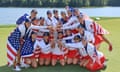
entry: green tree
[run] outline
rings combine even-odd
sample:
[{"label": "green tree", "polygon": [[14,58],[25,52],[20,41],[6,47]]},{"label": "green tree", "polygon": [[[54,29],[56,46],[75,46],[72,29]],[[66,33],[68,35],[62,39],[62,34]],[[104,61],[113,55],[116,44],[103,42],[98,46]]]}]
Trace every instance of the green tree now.
[{"label": "green tree", "polygon": [[90,0],[83,0],[83,6],[88,7],[90,6]]}]

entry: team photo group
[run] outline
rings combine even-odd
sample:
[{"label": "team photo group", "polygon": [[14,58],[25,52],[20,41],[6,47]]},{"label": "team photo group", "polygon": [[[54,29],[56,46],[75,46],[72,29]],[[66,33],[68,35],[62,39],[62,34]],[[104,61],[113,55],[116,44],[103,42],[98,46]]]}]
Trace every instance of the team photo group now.
[{"label": "team photo group", "polygon": [[55,66],[59,63],[62,67],[63,66],[71,64],[78,65],[87,69],[91,72],[96,72],[94,71],[100,70],[106,67],[106,58],[103,53],[104,52],[99,51],[100,46],[102,42],[106,42],[108,45],[108,50],[111,51],[112,51],[112,46],[111,42],[103,35],[109,34],[110,33],[99,24],[92,19],[87,15],[79,10],[79,9],[66,6],[65,9],[65,11],[59,11],[56,9],[52,10],[48,10],[45,12],[47,17],[44,17],[38,16],[39,11],[38,11],[35,9],[31,10],[31,12],[27,14],[28,13],[26,13],[17,19],[15,29],[11,32],[10,33],[7,40],[7,50],[8,66],[12,66],[14,67],[13,70],[17,71],[21,71],[22,68],[30,68],[28,67],[36,68],[40,66],[49,66],[47,65]]}]

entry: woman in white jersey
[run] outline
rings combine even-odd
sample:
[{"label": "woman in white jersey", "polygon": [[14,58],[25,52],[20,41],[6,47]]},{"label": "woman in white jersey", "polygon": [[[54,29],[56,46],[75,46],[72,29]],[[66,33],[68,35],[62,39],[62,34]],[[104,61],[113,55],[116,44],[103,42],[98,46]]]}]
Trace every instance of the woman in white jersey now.
[{"label": "woman in white jersey", "polygon": [[47,32],[46,31],[43,35],[43,41],[42,39],[39,43],[39,45],[41,49],[41,51],[39,59],[39,64],[42,65],[49,65],[51,61],[51,50],[49,38],[49,33]]},{"label": "woman in white jersey", "polygon": [[72,47],[77,48],[79,49],[80,57],[80,66],[82,66],[86,68],[91,71],[96,71],[100,69],[104,68],[105,58],[103,54],[101,52],[97,51],[95,47],[93,46],[95,45],[91,45],[93,44],[86,42],[83,38],[82,41],[77,43],[64,44],[68,47]]}]

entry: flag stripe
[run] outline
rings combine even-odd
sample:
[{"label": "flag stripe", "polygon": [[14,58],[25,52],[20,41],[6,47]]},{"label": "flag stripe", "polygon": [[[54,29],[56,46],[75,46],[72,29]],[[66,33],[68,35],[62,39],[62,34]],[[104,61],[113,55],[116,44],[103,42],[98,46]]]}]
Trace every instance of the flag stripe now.
[{"label": "flag stripe", "polygon": [[7,56],[12,62],[13,60],[13,59],[7,52]]},{"label": "flag stripe", "polygon": [[13,48],[9,41],[7,41],[7,50],[8,48],[7,53],[8,62],[8,66],[9,66],[13,65],[13,61],[14,61],[16,54],[17,56],[17,51]]},{"label": "flag stripe", "polygon": [[8,51],[10,51],[15,57],[16,55],[16,54],[8,44],[7,45]]},{"label": "flag stripe", "polygon": [[97,34],[109,34],[109,32],[100,25],[95,22],[93,22],[94,33]]},{"label": "flag stripe", "polygon": [[9,66],[13,65],[13,61],[11,61],[8,57],[8,66]]},{"label": "flag stripe", "polygon": [[9,56],[11,56],[14,60],[15,58],[15,57],[8,49],[7,54],[9,54]]},{"label": "flag stripe", "polygon": [[13,47],[8,40],[7,44],[11,49],[13,51],[16,53],[17,53],[16,49],[14,48]]}]

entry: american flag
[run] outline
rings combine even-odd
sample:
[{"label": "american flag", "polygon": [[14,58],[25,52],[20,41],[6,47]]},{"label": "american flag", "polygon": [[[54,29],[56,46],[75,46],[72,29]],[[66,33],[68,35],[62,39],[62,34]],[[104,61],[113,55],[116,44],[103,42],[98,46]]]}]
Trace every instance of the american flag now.
[{"label": "american flag", "polygon": [[21,49],[21,57],[28,57],[33,56],[33,52],[34,48],[33,49],[35,41],[32,41],[31,37],[30,37],[26,39],[24,43],[22,48]]},{"label": "american flag", "polygon": [[21,46],[20,41],[21,33],[17,27],[10,35],[8,38],[7,45],[7,54],[8,64],[9,66],[13,65],[13,61],[14,61],[17,54],[17,51],[20,47]]},{"label": "american flag", "polygon": [[105,29],[99,24],[98,24],[95,22],[93,22],[93,26],[92,26],[94,30],[94,33],[97,34],[109,34],[109,32]]}]

